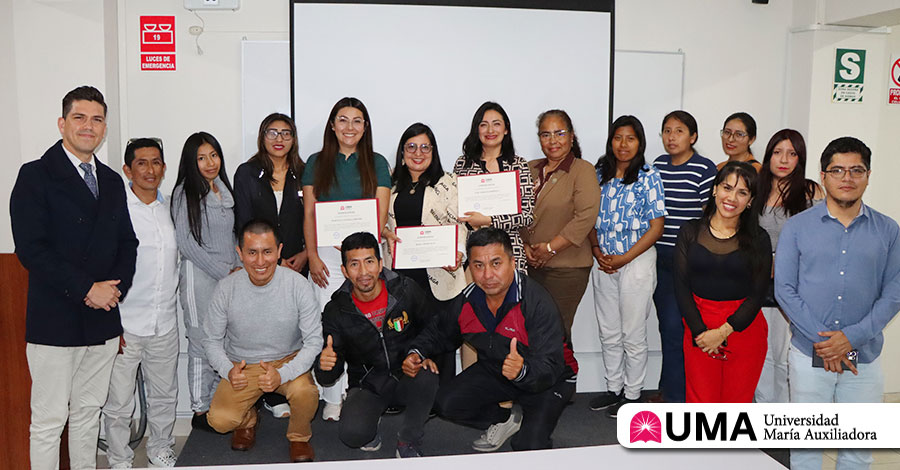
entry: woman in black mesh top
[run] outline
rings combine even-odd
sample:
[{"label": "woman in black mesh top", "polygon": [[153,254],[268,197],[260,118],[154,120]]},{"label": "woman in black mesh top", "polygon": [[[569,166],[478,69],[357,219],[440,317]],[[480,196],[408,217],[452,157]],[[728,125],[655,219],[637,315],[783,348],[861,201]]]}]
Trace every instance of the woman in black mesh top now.
[{"label": "woman in black mesh top", "polygon": [[686,402],[751,402],[762,369],[767,347],[767,324],[760,310],[771,270],[771,241],[749,209],[756,194],[756,170],[747,162],[729,162],[719,171],[714,182],[712,200],[706,205],[702,218],[685,223],[679,233],[676,244],[675,263],[675,293],[686,325],[684,342],[685,358]]}]

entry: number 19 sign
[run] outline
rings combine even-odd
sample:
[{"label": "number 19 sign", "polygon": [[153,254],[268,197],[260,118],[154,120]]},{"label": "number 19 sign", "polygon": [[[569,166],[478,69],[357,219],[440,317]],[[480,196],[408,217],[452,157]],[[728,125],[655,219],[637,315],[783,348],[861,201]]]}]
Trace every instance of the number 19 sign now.
[{"label": "number 19 sign", "polygon": [[140,16],[140,65],[142,71],[176,71],[175,51],[175,16]]}]

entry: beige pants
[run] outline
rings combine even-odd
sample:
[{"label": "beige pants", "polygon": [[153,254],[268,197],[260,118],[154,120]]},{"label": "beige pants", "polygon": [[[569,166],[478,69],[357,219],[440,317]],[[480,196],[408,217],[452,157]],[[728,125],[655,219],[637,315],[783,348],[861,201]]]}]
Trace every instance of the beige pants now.
[{"label": "beige pants", "polygon": [[60,347],[27,343],[26,354],[32,382],[31,397],[30,454],[32,469],[55,469],[59,467],[60,437],[67,420],[69,424],[68,440],[70,465],[72,469],[95,468],[99,425],[100,408],[106,401],[114,359],[118,348],[119,340],[117,336],[98,346]]},{"label": "beige pants", "polygon": [[[231,431],[256,426],[257,415],[254,405],[264,392],[258,387],[258,379],[265,371],[257,364],[246,364],[244,372],[248,379],[248,385],[240,391],[235,391],[228,380],[220,381],[213,397],[207,417],[210,426],[220,433],[226,433]],[[308,442],[312,434],[310,424],[317,410],[318,404],[318,392],[310,372],[307,372],[280,386],[274,391],[286,397],[291,410],[286,436],[289,441]],[[294,357],[296,352],[271,364],[277,368]]]}]

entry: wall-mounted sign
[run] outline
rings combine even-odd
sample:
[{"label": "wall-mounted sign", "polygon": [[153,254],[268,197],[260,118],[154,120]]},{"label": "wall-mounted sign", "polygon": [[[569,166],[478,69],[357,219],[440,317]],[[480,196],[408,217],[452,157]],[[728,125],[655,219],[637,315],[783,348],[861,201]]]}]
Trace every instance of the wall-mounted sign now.
[{"label": "wall-mounted sign", "polygon": [[834,81],[832,100],[834,102],[862,102],[863,98],[863,92],[866,50],[844,49],[838,48],[836,51]]},{"label": "wall-mounted sign", "polygon": [[142,71],[172,71],[176,70],[175,26],[175,16],[140,16],[140,66]]},{"label": "wall-mounted sign", "polygon": [[888,81],[888,104],[900,104],[900,54],[894,54],[891,60],[891,64],[889,67],[889,73],[890,77]]}]

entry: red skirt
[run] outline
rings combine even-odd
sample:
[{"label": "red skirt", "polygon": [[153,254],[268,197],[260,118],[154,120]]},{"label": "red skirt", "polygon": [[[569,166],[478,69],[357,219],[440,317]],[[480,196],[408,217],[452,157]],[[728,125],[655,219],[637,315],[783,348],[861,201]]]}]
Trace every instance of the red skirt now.
[{"label": "red skirt", "polygon": [[[704,352],[698,347],[694,345],[691,331],[685,322],[684,353],[686,388],[686,401],[690,403],[751,403],[764,364],[767,347],[768,326],[760,310],[750,325],[741,332],[735,331],[727,339],[727,346],[720,347],[718,355],[713,356]],[[713,301],[693,296],[704,323],[711,329],[717,328],[724,323],[742,303],[744,299],[729,301]]]}]

